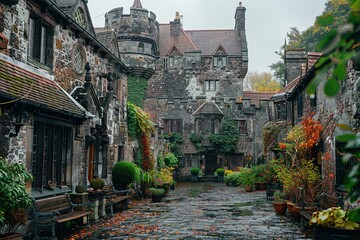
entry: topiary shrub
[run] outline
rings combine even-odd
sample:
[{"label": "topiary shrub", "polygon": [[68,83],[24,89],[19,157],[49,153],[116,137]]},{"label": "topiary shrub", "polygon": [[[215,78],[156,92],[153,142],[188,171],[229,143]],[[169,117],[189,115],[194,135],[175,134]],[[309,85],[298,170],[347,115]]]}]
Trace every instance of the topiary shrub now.
[{"label": "topiary shrub", "polygon": [[78,193],[84,193],[85,191],[85,189],[83,185],[81,184],[77,185],[75,188],[75,192]]},{"label": "topiary shrub", "polygon": [[90,181],[90,185],[94,190],[101,189],[105,186],[105,183],[103,179],[99,178],[95,178]]},{"label": "topiary shrub", "polygon": [[224,176],[225,172],[225,169],[223,168],[218,168],[216,171],[217,176]]},{"label": "topiary shrub", "polygon": [[200,170],[200,168],[198,167],[191,167],[190,170],[191,175],[196,175],[197,176],[199,174]]},{"label": "topiary shrub", "polygon": [[126,162],[117,162],[113,168],[112,173],[112,179],[114,188],[118,190],[121,189],[126,189],[128,185],[134,181],[135,180],[136,172],[135,168],[133,164],[134,163]]}]

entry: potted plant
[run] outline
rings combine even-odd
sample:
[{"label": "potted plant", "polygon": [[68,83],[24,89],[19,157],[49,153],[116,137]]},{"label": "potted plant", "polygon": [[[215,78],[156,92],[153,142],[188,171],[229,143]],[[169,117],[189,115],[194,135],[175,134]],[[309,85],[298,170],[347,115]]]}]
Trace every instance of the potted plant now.
[{"label": "potted plant", "polygon": [[191,181],[193,182],[197,182],[199,173],[200,173],[200,168],[198,167],[191,167],[190,169],[191,177]]},{"label": "potted plant", "polygon": [[313,213],[313,215],[309,222],[309,226],[314,226],[315,231],[314,232],[314,239],[359,239],[360,233],[360,223],[349,220],[349,212],[343,210],[339,207],[334,207],[327,209],[320,212],[318,211]]},{"label": "potted plant", "polygon": [[284,195],[280,190],[278,190],[274,192],[274,199],[273,204],[275,212],[278,215],[285,215],[286,213],[287,208],[287,204],[285,200],[283,199]]},{"label": "potted plant", "polygon": [[225,169],[223,168],[217,168],[216,170],[216,174],[218,178],[218,182],[223,182],[224,180]]},{"label": "potted plant", "polygon": [[149,190],[152,198],[152,202],[161,202],[162,199],[165,195],[165,190],[162,188],[150,188]]},{"label": "potted plant", "polygon": [[143,171],[142,173],[141,171],[140,178],[141,190],[143,195],[145,198],[149,198],[151,195],[149,189],[151,185],[153,182],[153,178],[150,172]]},{"label": "potted plant", "polygon": [[246,190],[244,191],[249,192],[253,191],[254,181],[255,183],[255,177],[253,172],[251,168],[242,168],[239,174],[238,180],[238,184],[242,186]]},{"label": "potted plant", "polygon": [[105,186],[105,183],[103,179],[99,178],[95,178],[90,181],[90,185],[95,191],[101,189]]},{"label": "potted plant", "polygon": [[20,163],[9,163],[2,157],[0,157],[0,227],[0,238],[2,239],[6,236],[12,235],[16,235],[18,227],[26,223],[27,219],[26,210],[32,203],[31,199],[26,191],[26,183],[32,181],[32,175],[28,173],[26,168],[24,164]]},{"label": "potted plant", "polygon": [[267,166],[264,164],[260,164],[262,165],[259,165],[252,167],[255,177],[255,183],[254,181],[255,189],[258,190],[266,190],[266,187],[267,181],[265,173],[266,169]]}]

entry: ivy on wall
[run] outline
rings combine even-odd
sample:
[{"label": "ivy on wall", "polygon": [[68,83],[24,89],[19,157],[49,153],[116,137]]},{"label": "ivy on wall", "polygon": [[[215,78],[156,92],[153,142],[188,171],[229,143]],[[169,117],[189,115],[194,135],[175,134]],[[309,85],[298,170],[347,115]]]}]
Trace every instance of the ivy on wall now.
[{"label": "ivy on wall", "polygon": [[148,82],[146,78],[134,76],[128,76],[128,100],[137,106],[143,108],[144,104],[144,99],[147,88],[147,86]]},{"label": "ivy on wall", "polygon": [[232,153],[236,151],[237,141],[238,143],[239,137],[239,130],[234,119],[230,118],[231,117],[226,117],[223,124],[222,128],[219,134],[211,134],[209,137],[210,142],[211,142],[218,148],[220,153]]}]

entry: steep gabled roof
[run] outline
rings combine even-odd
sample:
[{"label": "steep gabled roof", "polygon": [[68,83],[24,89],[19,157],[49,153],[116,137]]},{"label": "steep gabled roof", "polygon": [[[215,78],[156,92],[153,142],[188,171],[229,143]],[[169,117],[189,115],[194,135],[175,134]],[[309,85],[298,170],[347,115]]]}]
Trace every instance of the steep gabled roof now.
[{"label": "steep gabled roof", "polygon": [[[44,110],[50,111],[81,119],[85,117],[85,109],[83,108],[64,90],[54,81],[30,71],[32,68],[9,58],[3,55],[0,55],[0,97],[3,99],[14,100],[20,103],[34,106]],[[22,68],[26,66],[29,70]]]},{"label": "steep gabled roof", "polygon": [[212,55],[228,55],[227,51],[226,50],[221,43],[220,43],[213,53]]},{"label": "steep gabled roof", "polygon": [[191,40],[186,34],[183,29],[181,29],[180,34],[180,36],[175,37],[171,37],[170,34],[170,24],[161,24],[159,25],[160,33],[159,38],[160,56],[165,56],[170,52],[175,45],[180,52],[184,53],[184,52],[197,50],[197,49],[194,44]]},{"label": "steep gabled roof", "polygon": [[120,55],[118,45],[116,38],[116,35],[114,31],[110,29],[100,28],[95,28],[95,30],[96,36],[99,42],[100,42],[108,49],[118,58],[120,58]]},{"label": "steep gabled roof", "polygon": [[166,55],[172,56],[176,56],[183,55],[183,53],[174,45],[173,47],[169,49],[169,51]]},{"label": "steep gabled roof", "polygon": [[237,30],[186,30],[185,32],[198,49],[201,50],[203,55],[211,55],[218,49],[219,45],[222,45],[224,49],[228,54],[228,55],[241,56],[242,54],[240,38],[237,34]]},{"label": "steep gabled roof", "polygon": [[206,114],[217,115],[221,115],[223,116],[224,114],[218,106],[218,105],[213,102],[204,102],[199,108],[194,111],[193,115],[196,116]]}]

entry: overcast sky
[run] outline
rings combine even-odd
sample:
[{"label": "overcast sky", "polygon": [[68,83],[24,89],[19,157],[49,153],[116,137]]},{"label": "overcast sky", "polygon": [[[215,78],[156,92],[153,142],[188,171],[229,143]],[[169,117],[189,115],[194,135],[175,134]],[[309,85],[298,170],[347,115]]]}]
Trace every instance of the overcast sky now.
[{"label": "overcast sky", "polygon": [[[242,0],[242,5],[246,7],[246,31],[249,53],[249,71],[270,71],[269,65],[279,60],[278,56],[273,52],[277,51],[284,42],[286,34],[291,27],[296,27],[300,30],[303,31],[314,23],[315,17],[321,14],[324,8],[326,0]],[[233,29],[235,24],[234,17],[236,8],[239,4],[239,0],[224,0],[220,1],[216,0],[141,0],[143,7],[155,13],[159,23],[167,23],[173,20],[177,10],[183,17],[183,26],[185,30],[210,29]],[[104,27],[104,14],[114,8],[119,7],[124,7],[124,13],[128,14],[132,5],[135,0],[89,0],[88,4],[92,18],[93,23],[95,27]]]}]

